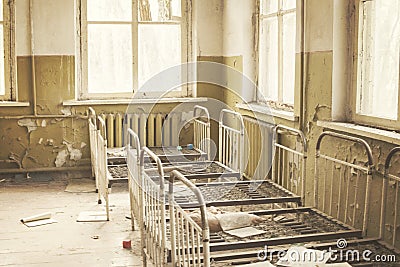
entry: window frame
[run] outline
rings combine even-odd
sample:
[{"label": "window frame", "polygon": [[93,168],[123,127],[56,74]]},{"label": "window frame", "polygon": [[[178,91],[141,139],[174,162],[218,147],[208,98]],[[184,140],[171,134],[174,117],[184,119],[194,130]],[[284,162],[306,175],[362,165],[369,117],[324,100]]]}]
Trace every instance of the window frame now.
[{"label": "window frame", "polygon": [[400,70],[399,72],[398,97],[397,116],[397,120],[368,115],[357,113],[357,109],[360,86],[362,85],[362,73],[364,66],[362,63],[363,59],[362,54],[362,48],[364,44],[363,40],[364,36],[364,27],[363,29],[365,15],[363,5],[366,2],[375,1],[373,0],[356,0],[355,5],[355,11],[356,17],[354,21],[354,35],[355,33],[354,39],[355,41],[353,47],[353,72],[355,76],[353,80],[352,90],[350,100],[351,121],[357,124],[376,127],[385,129],[390,130],[400,130]]},{"label": "window frame", "polygon": [[[255,94],[255,102],[262,104],[267,104],[275,109],[282,110],[295,111],[295,107],[297,102],[297,98],[298,92],[296,92],[297,88],[296,79],[298,69],[297,66],[297,59],[296,55],[297,53],[295,50],[294,58],[295,66],[295,71],[293,79],[294,83],[293,85],[294,103],[287,103],[283,101],[283,72],[284,74],[283,63],[283,16],[291,13],[295,13],[296,17],[295,32],[296,33],[295,40],[295,45],[297,48],[298,22],[298,18],[297,20],[299,10],[298,1],[296,1],[296,8],[292,9],[285,10],[281,10],[284,0],[278,0],[278,4],[277,11],[273,13],[267,15],[263,14],[262,7],[262,0],[257,0],[257,4],[256,8],[257,12],[257,36],[256,40],[257,46],[257,60],[256,65],[257,85],[258,89]],[[262,25],[265,19],[277,16],[278,24],[278,88],[274,89],[278,91],[278,100],[270,99],[266,98],[261,90],[260,77],[260,61],[261,56],[260,49]]]},{"label": "window frame", "polygon": [[5,90],[5,94],[0,96],[0,101],[17,101],[16,70],[16,64],[15,31],[15,0],[1,0],[3,4],[3,36],[2,36],[4,44],[4,70]]},{"label": "window frame", "polygon": [[[182,16],[180,21],[176,20],[172,21],[139,21],[139,11],[138,0],[132,0],[132,22],[103,22],[106,24],[132,24],[132,61],[133,67],[132,71],[133,79],[133,92],[107,93],[88,93],[88,47],[87,42],[88,32],[87,27],[88,23],[87,18],[87,0],[76,0],[76,31],[77,35],[76,50],[76,95],[78,100],[105,99],[116,99],[136,97],[145,98],[155,98],[159,96],[161,92],[147,92],[141,95],[135,94],[138,90],[138,81],[139,57],[138,53],[139,27],[140,24],[152,24],[156,25],[177,24],[181,24],[181,50],[182,64],[187,63],[193,60],[192,36],[192,1],[181,0],[181,8]],[[183,84],[181,90],[169,92],[165,97],[192,97],[193,85]],[[189,77],[182,77],[183,81],[189,81]],[[189,71],[182,71],[189,76]],[[93,24],[98,22],[92,22]]]}]

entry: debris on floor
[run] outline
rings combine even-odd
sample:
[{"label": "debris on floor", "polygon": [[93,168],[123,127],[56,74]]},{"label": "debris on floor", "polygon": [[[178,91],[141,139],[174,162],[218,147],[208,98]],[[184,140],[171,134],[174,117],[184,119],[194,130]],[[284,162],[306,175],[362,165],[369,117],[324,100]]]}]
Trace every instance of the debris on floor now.
[{"label": "debris on floor", "polygon": [[43,225],[48,224],[56,223],[58,222],[50,217],[52,216],[50,212],[46,212],[48,213],[44,213],[27,217],[21,219],[20,221],[29,227],[34,227]]},{"label": "debris on floor", "polygon": [[103,222],[107,221],[107,214],[106,216],[105,212],[100,211],[82,211],[84,212],[80,212],[78,218],[77,217],[77,222]]},{"label": "debris on floor", "polygon": [[124,240],[123,243],[123,248],[126,249],[131,249],[131,240]]}]

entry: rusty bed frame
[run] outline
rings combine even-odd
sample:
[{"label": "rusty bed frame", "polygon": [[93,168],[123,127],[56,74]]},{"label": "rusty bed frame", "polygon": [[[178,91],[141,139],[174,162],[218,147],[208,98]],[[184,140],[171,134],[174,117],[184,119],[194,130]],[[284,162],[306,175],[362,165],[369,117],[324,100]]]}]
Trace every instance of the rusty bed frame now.
[{"label": "rusty bed frame", "polygon": [[[319,159],[332,163],[332,169],[339,168],[341,175],[338,188],[327,184],[327,176],[324,177],[323,189],[329,192],[328,196],[332,195],[337,188],[339,195],[343,194],[349,206],[349,191],[345,189],[346,178],[341,169],[349,168],[354,172],[347,172],[348,177],[357,176],[357,192],[361,194],[360,190],[365,191],[365,198],[357,197],[357,193],[354,202],[354,210],[360,201],[364,201],[361,224],[353,220],[348,223],[339,221],[340,212],[320,204],[315,196],[316,207],[321,206],[322,211],[311,207],[303,207],[266,210],[256,210],[251,213],[261,216],[286,216],[276,222],[272,220],[272,224],[294,232],[289,236],[284,235],[273,237],[256,238],[243,241],[235,239],[231,242],[219,234],[211,240],[209,235],[202,234],[208,227],[203,224],[207,222],[206,218],[202,218],[202,232],[198,232],[200,236],[193,236],[191,229],[196,227],[194,222],[189,216],[185,216],[185,211],[180,203],[174,199],[173,181],[176,179],[182,181],[187,179],[177,171],[173,171],[171,179],[169,194],[169,202],[171,223],[171,237],[177,237],[177,239],[172,238],[171,245],[172,262],[179,266],[209,266],[213,255],[224,251],[257,248],[262,248],[266,246],[273,246],[305,242],[330,240],[342,238],[361,238],[366,231],[370,192],[370,180],[372,176],[373,165],[371,149],[367,143],[361,139],[331,132],[323,132],[318,139],[316,150],[315,191],[318,191]],[[327,136],[363,145],[368,158],[366,168],[363,163],[355,164],[329,156],[320,150],[322,141]],[[325,223],[329,223],[328,229],[323,230],[322,228],[304,220],[309,217],[314,220],[321,220]],[[203,199],[198,198],[198,207],[201,211],[207,207]],[[335,171],[331,171],[331,178],[335,178]],[[193,240],[202,240],[201,246]],[[365,178],[365,183],[360,182],[361,177]],[[193,188],[194,184],[190,184],[189,188]],[[198,250],[202,254],[198,258]],[[191,181],[185,181],[186,185]],[[268,224],[265,229],[269,228]]]},{"label": "rusty bed frame", "polygon": [[[335,250],[345,256],[342,258],[337,258],[332,262],[327,263],[337,263],[345,261],[353,266],[375,266],[374,257],[376,255],[390,257],[392,261],[384,263],[388,266],[398,266],[400,259],[400,248],[398,243],[398,232],[395,226],[399,223],[399,202],[400,176],[391,173],[391,164],[395,155],[400,153],[400,147],[395,147],[387,155],[385,163],[381,191],[381,198],[379,220],[379,236],[373,237],[361,237],[363,238],[354,237],[343,241],[344,236],[340,236],[340,240],[330,239],[332,240],[322,240],[317,242],[305,243],[304,246],[308,248],[330,251]],[[241,264],[259,261],[259,253],[253,250],[249,250],[239,253],[231,253],[215,255],[211,259],[220,262]],[[354,256],[354,251],[361,253],[368,250],[368,257],[372,261],[367,261],[360,256]],[[268,246],[269,250],[283,251],[288,249],[289,245],[285,246]],[[372,172],[372,162],[370,160],[366,171]],[[353,140],[365,146],[365,143],[359,140]],[[388,237],[385,232],[388,227],[390,228]],[[392,209],[388,209],[389,202],[392,202]],[[391,221],[387,219],[388,216],[392,215]],[[388,190],[391,190],[392,195],[388,195]],[[338,247],[340,241],[345,243]],[[394,195],[394,203],[390,197]],[[325,208],[331,211],[331,206]],[[370,205],[364,207],[368,210]],[[317,148],[317,154],[321,153]],[[332,135],[332,133],[327,133],[326,135]],[[327,157],[323,156],[320,158],[324,159]],[[373,155],[368,152],[368,156]],[[274,263],[277,259],[273,259]],[[369,160],[373,159],[370,156]]]},{"label": "rusty bed frame", "polygon": [[[105,201],[107,216],[107,220],[109,220],[109,195],[113,183],[120,182],[129,182],[127,160],[127,156],[112,156],[112,150],[107,148],[107,135],[105,119],[102,115],[97,116],[93,108],[89,107],[88,112],[89,135],[90,141],[91,158],[92,168],[92,174],[95,178],[96,182],[96,190],[98,194],[98,203],[101,204],[103,200]],[[162,153],[157,153],[159,157],[165,161],[181,158],[202,160],[207,159],[210,152],[210,118],[208,110],[201,106],[196,105],[194,108],[194,126],[196,130],[194,133],[195,144],[199,146],[190,151],[186,149],[187,153],[183,153],[179,152],[175,153],[172,151],[178,148],[163,148]],[[123,176],[114,174],[114,170],[120,170]],[[156,146],[153,150],[160,150]],[[128,140],[129,145],[133,140]],[[168,149],[173,152],[168,154]]]},{"label": "rusty bed frame", "polygon": [[[163,181],[167,178],[166,174],[166,170],[170,171],[175,168],[164,167],[160,158],[147,148],[140,149],[140,144],[139,139],[133,131],[129,129],[130,138],[133,142],[128,147],[128,162],[130,181],[131,208],[132,218],[136,218],[141,230],[143,252],[145,265],[148,259],[151,259],[156,266],[163,266],[172,259],[171,244],[167,237],[167,227],[170,223],[167,224],[166,209],[172,203],[167,203],[165,193],[166,185]],[[248,181],[200,183],[195,185],[200,194],[207,192],[207,187],[212,187],[217,188],[226,186],[247,192],[246,197],[239,199],[230,199],[229,197],[224,199],[211,199],[207,196],[203,201],[205,206],[235,206],[241,204],[253,205],[258,204],[294,203],[296,206],[301,203],[301,197],[294,194],[287,190],[282,186],[271,180],[264,181]],[[282,149],[287,148],[289,154],[294,151],[298,159],[297,163],[305,164],[306,154],[306,148],[305,139],[301,132],[282,126],[276,128],[276,132],[281,131],[290,132],[291,135],[299,136],[302,144],[300,152],[281,145],[277,141],[277,145]],[[144,159],[146,158],[152,158],[153,162],[157,162],[157,169],[159,176],[158,180],[151,177],[146,173]],[[278,192],[278,196],[273,196],[263,195],[253,189],[259,186],[273,187]],[[189,208],[193,207],[196,201],[180,198],[179,203],[181,208]],[[277,171],[276,181],[284,181],[284,172]],[[303,186],[304,164],[300,171],[299,183]],[[234,165],[235,161],[228,156],[226,162],[231,165],[240,168],[239,164]],[[193,176],[180,174],[185,178],[196,178],[196,173]],[[236,131],[234,136],[241,138],[240,131]],[[231,145],[235,144],[239,144],[239,142],[229,141]],[[228,133],[230,129],[224,128],[224,132]],[[134,222],[132,219],[132,225],[134,229]],[[300,192],[304,192],[303,187]],[[228,139],[222,139],[223,142]]]}]

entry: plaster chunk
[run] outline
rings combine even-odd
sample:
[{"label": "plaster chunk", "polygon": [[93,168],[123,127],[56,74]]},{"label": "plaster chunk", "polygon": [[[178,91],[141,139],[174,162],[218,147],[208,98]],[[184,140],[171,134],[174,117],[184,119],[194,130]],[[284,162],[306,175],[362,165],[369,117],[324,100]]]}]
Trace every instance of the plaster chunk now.
[{"label": "plaster chunk", "polygon": [[74,148],[70,150],[70,160],[78,161],[82,158],[82,154],[81,150],[77,149],[74,149]]},{"label": "plaster chunk", "polygon": [[29,133],[35,130],[37,130],[37,124],[35,120],[31,119],[21,119],[17,121],[18,125],[23,127],[27,127]]},{"label": "plaster chunk", "polygon": [[68,151],[66,150],[62,150],[58,152],[55,162],[56,167],[62,167],[66,162],[68,154]]},{"label": "plaster chunk", "polygon": [[66,107],[62,109],[61,108],[61,112],[63,115],[70,116],[72,115],[71,107]]}]

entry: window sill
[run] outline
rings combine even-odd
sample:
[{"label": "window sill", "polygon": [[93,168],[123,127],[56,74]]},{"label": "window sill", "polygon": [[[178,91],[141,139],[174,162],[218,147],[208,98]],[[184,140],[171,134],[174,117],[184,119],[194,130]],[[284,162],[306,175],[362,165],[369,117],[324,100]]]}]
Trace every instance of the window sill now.
[{"label": "window sill", "polygon": [[292,122],[298,121],[298,116],[295,115],[294,112],[275,109],[269,108],[269,109],[262,105],[254,103],[247,104],[241,103],[243,104],[237,104],[236,106],[237,108],[245,110],[254,112],[259,114],[272,116],[290,121],[294,121]]},{"label": "window sill", "polygon": [[168,103],[187,103],[206,102],[208,98],[200,97],[196,98],[189,97],[185,98],[174,98],[152,99],[119,99],[97,100],[74,100],[64,101],[63,104],[65,106],[85,106],[106,105],[118,105],[141,104],[145,104]]},{"label": "window sill", "polygon": [[317,124],[319,126],[328,129],[347,133],[373,139],[382,141],[393,144],[400,145],[400,133],[392,131],[379,129],[372,127],[364,126],[351,123],[338,122],[322,121],[318,121]]},{"label": "window sill", "polygon": [[0,107],[28,107],[30,106],[30,102],[26,102],[10,101],[0,101]]}]

